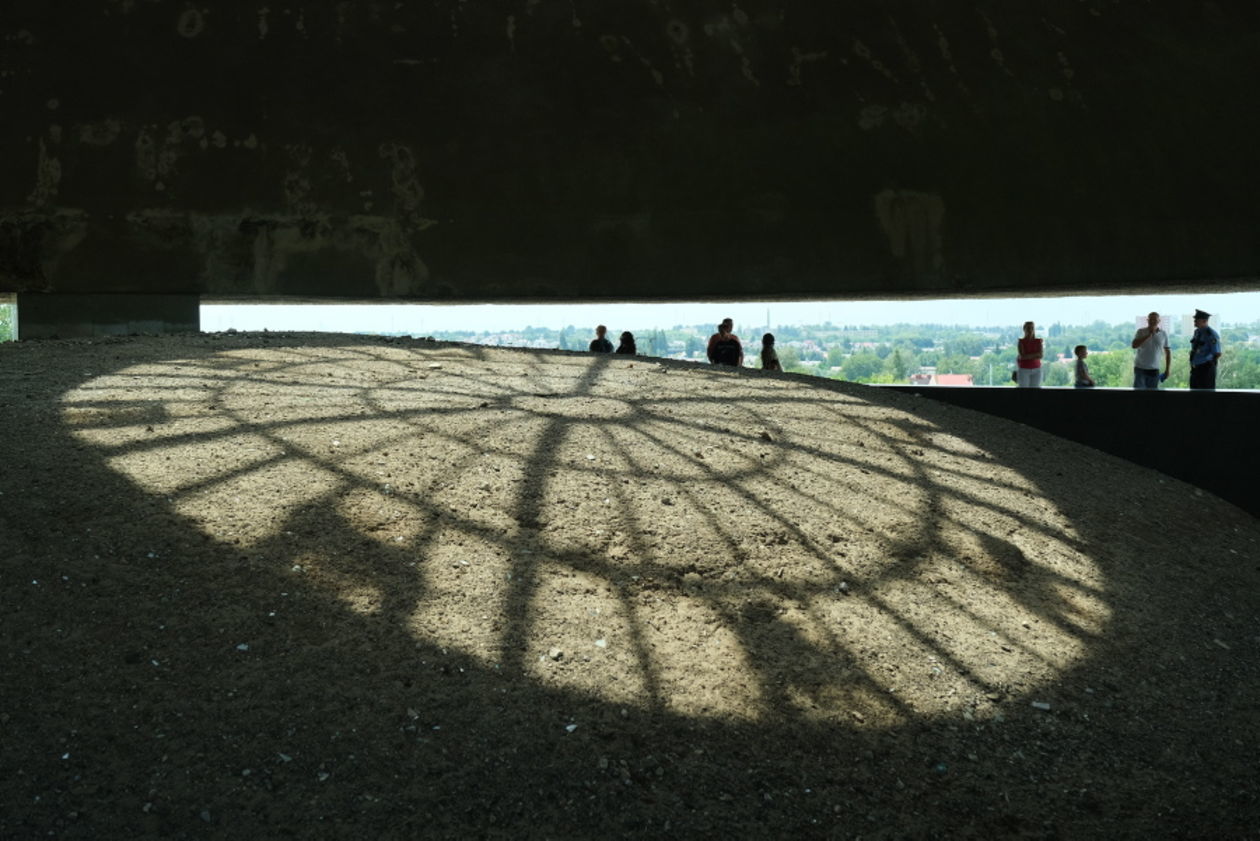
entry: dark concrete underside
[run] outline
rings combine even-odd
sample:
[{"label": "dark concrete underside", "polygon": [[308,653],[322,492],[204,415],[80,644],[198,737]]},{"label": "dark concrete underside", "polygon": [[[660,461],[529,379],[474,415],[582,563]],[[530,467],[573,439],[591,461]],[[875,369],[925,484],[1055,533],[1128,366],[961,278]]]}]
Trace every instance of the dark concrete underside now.
[{"label": "dark concrete underside", "polygon": [[6,0],[0,7],[0,291],[158,293],[453,300],[986,295],[1260,285],[1260,168],[1255,87],[1260,78],[1260,7],[1251,0],[1163,3],[1110,0],[999,2],[726,2],[639,0],[246,3],[235,0]]},{"label": "dark concrete underside", "polygon": [[[1209,491],[1256,516],[1260,516],[1260,489],[1256,484],[1251,460],[1240,457],[1250,446],[1254,436],[1257,396],[1252,392],[1230,391],[1139,391],[1123,389],[1019,389],[979,387],[965,388],[902,386],[881,386],[1013,420],[1156,470]],[[1204,417],[1211,417],[1211,434],[1191,434],[1201,428]],[[1133,418],[1145,418],[1158,416],[1159,423],[1135,423]],[[1186,499],[1188,513],[1194,510],[1194,500]]]}]

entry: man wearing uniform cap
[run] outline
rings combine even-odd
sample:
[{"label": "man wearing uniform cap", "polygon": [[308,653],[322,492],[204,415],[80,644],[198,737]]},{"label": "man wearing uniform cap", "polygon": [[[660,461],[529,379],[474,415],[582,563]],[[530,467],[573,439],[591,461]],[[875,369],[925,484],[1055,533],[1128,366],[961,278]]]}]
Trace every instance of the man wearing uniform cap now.
[{"label": "man wearing uniform cap", "polygon": [[1189,385],[1190,389],[1213,390],[1216,386],[1217,361],[1222,353],[1219,333],[1208,325],[1209,313],[1196,309],[1193,317],[1195,329],[1191,342],[1190,365],[1191,365]]}]

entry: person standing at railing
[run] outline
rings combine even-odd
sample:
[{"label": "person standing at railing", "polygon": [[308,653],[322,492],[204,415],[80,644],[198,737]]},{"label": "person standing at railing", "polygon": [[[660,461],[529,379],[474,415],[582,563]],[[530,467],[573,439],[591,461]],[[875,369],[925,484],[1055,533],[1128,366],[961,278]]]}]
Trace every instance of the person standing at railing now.
[{"label": "person standing at railing", "polygon": [[1189,388],[1197,390],[1214,390],[1216,386],[1217,361],[1222,354],[1220,335],[1208,325],[1209,313],[1196,309],[1194,316],[1195,331],[1191,341]]},{"label": "person standing at railing", "polygon": [[[1166,332],[1159,329],[1160,314],[1152,311],[1148,316],[1148,327],[1137,330],[1131,346],[1137,351],[1134,358],[1134,390],[1158,390],[1160,383],[1167,379],[1171,365],[1171,353]],[[1164,367],[1162,375],[1159,370],[1159,356],[1162,349],[1164,360]]]},{"label": "person standing at railing", "polygon": [[1018,342],[1016,381],[1018,388],[1041,388],[1042,372],[1041,364],[1044,352],[1044,341],[1035,336],[1035,325],[1033,321],[1026,321],[1023,326],[1024,336]]}]

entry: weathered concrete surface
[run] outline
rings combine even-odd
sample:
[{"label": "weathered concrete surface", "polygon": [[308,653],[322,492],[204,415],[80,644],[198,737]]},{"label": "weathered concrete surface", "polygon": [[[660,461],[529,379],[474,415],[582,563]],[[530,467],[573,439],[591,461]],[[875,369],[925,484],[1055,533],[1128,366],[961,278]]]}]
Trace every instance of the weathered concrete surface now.
[{"label": "weathered concrete surface", "polygon": [[206,0],[4,0],[0,16],[0,291],[183,293],[463,299],[676,299],[732,295],[825,297],[987,294],[1192,286],[1255,288],[1260,270],[1260,169],[1255,85],[1260,81],[1260,6],[1249,0],[1161,3],[1132,0],[713,2],[702,0],[431,0],[410,3]]}]

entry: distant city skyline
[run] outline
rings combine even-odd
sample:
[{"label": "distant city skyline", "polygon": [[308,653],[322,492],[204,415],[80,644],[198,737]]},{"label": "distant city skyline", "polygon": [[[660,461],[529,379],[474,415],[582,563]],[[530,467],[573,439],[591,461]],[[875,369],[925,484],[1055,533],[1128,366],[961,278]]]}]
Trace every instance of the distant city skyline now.
[{"label": "distant city skyline", "polygon": [[531,327],[559,329],[569,326],[592,331],[597,324],[606,324],[612,332],[704,324],[730,317],[741,327],[771,327],[832,323],[838,326],[881,326],[898,323],[943,325],[975,328],[1016,326],[1032,319],[1040,332],[1053,323],[1086,325],[1099,320],[1110,324],[1129,323],[1153,310],[1177,320],[1199,308],[1213,314],[1212,324],[1260,322],[1260,292],[1185,295],[1082,296],[1002,299],[945,299],[902,301],[767,301],[662,303],[538,304],[410,304],[406,303],[320,304],[205,304],[201,309],[202,329],[209,332],[225,330],[306,330],[348,332],[387,332],[423,335],[445,331],[476,332],[505,332]]}]

